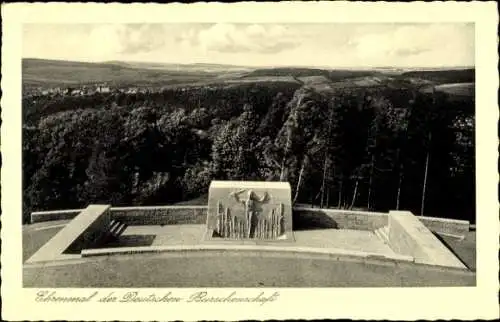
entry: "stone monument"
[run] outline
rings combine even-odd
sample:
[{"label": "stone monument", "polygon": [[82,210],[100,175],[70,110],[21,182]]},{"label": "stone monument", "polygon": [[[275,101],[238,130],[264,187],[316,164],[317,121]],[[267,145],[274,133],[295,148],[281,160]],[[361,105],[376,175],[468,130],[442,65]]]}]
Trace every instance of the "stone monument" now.
[{"label": "stone monument", "polygon": [[290,240],[292,236],[292,222],[291,189],[288,182],[235,181],[212,181],[209,190],[207,225],[207,239],[216,240]]}]

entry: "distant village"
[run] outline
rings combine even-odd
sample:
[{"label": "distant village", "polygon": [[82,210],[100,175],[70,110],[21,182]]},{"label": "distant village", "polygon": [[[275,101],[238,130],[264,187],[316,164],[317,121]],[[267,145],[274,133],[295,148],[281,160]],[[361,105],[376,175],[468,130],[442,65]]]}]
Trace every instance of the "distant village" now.
[{"label": "distant village", "polygon": [[113,87],[104,83],[104,84],[79,85],[75,86],[55,87],[50,88],[42,87],[37,87],[25,88],[23,91],[23,96],[89,96],[93,95],[97,93],[123,93],[127,94],[148,93],[161,90],[161,88],[139,87]]},{"label": "distant village", "polygon": [[136,94],[140,93],[144,94],[151,93],[157,93],[167,89],[171,89],[173,87],[178,90],[183,91],[197,89],[212,91],[217,90],[219,86],[213,85],[183,85],[179,84],[166,86],[117,86],[119,85],[112,86],[104,83],[102,84],[92,84],[68,86],[50,87],[51,88],[37,86],[37,87],[27,86],[23,88],[23,97],[44,96],[50,97],[67,96],[81,97],[82,96],[91,96],[98,93],[105,94]]}]

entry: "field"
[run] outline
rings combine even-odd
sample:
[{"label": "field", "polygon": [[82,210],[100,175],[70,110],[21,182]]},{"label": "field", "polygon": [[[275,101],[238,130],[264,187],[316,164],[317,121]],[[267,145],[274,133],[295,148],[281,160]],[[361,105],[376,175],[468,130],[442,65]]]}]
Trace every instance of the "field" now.
[{"label": "field", "polygon": [[26,88],[41,87],[72,86],[85,84],[106,83],[112,86],[166,86],[164,87],[223,85],[268,83],[277,82],[295,84],[304,84],[313,88],[319,92],[330,91],[341,88],[376,87],[404,88],[413,87],[425,87],[424,91],[430,91],[434,86],[437,91],[441,91],[451,95],[470,96],[474,93],[474,69],[412,71],[383,69],[369,70],[343,70],[308,68],[256,68],[237,66],[210,64],[174,64],[123,62],[114,61],[102,63],[95,63],[60,61],[35,59],[24,59],[22,64],[23,84]]},{"label": "field", "polygon": [[473,83],[454,83],[450,84],[443,84],[436,86],[436,90],[444,92],[452,95],[469,96],[473,96],[474,94],[475,88],[475,84]]},{"label": "field", "polygon": [[188,83],[211,82],[228,76],[237,77],[240,70],[233,71],[229,70],[200,68],[189,68],[179,65],[155,66],[136,64],[128,64],[112,62],[108,63],[94,63],[74,62],[56,61],[33,59],[25,59],[22,64],[23,78],[23,84],[27,86],[40,86],[44,87],[57,86],[64,86],[97,83],[108,83],[115,86],[125,86],[184,84]]}]

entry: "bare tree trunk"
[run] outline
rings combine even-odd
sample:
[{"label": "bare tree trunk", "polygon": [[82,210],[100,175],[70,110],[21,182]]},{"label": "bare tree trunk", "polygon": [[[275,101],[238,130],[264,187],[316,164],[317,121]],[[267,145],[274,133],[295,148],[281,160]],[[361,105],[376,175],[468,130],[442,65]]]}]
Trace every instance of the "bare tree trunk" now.
[{"label": "bare tree trunk", "polygon": [[326,208],[329,208],[329,204],[330,192],[330,188],[327,188],[327,192],[326,203]]},{"label": "bare tree trunk", "polygon": [[291,131],[290,131],[287,136],[287,139],[284,153],[281,165],[280,181],[285,181],[285,163],[288,152],[289,147],[291,139]]},{"label": "bare tree trunk", "polygon": [[399,210],[400,204],[401,190],[402,178],[402,174],[400,162],[400,149],[398,149],[397,156],[398,161],[399,165],[398,166],[398,186],[397,195],[396,206],[396,210]]},{"label": "bare tree trunk", "polygon": [[350,207],[350,209],[352,209],[355,203],[355,202],[357,196],[357,192],[359,183],[359,179],[360,178],[356,179],[355,187],[354,189],[352,201]]},{"label": "bare tree trunk", "polygon": [[340,209],[342,204],[342,196],[343,184],[343,180],[341,180],[339,189],[338,202],[337,208]]},{"label": "bare tree trunk", "polygon": [[371,208],[371,202],[372,188],[373,180],[374,164],[375,158],[374,154],[372,154],[371,165],[369,182],[368,193],[368,198],[367,205],[369,211]]},{"label": "bare tree trunk", "polygon": [[422,195],[421,208],[420,215],[423,216],[425,204],[425,198],[427,183],[428,173],[428,169],[430,154],[429,150],[427,153],[426,160],[425,170],[424,177],[423,188]]},{"label": "bare tree trunk", "polygon": [[323,174],[321,190],[321,198],[320,205],[321,209],[323,207],[324,197],[325,184],[326,180],[327,164],[327,153],[325,153],[325,157],[323,170]]},{"label": "bare tree trunk", "polygon": [[[287,154],[291,144],[291,137],[292,131],[289,131],[287,138],[284,154],[282,162],[281,167],[280,181],[285,181],[285,163]],[[302,99],[300,96],[296,106],[297,108],[300,106]],[[296,119],[296,110],[294,116]]]},{"label": "bare tree trunk", "polygon": [[294,198],[293,201],[293,203],[294,205],[298,197],[302,180],[303,172],[304,174],[305,164],[305,157],[302,163],[301,169],[299,173],[299,176],[297,185]]},{"label": "bare tree trunk", "polygon": [[[328,147],[325,152],[322,183],[321,192],[321,200],[320,204],[321,208],[324,206],[324,200],[325,186],[327,173],[328,165],[328,149],[329,151]],[[332,109],[330,109],[329,118],[328,132],[327,139],[327,146],[329,146],[331,142],[331,133],[333,117],[332,116]]]},{"label": "bare tree trunk", "polygon": [[[321,190],[319,191],[318,192],[314,197],[313,201],[316,202],[320,196],[321,192]],[[320,204],[320,209],[322,207]]]},{"label": "bare tree trunk", "polygon": [[400,167],[399,174],[398,188],[397,195],[397,199],[396,210],[399,210],[400,206],[401,187],[402,185],[402,171]]}]

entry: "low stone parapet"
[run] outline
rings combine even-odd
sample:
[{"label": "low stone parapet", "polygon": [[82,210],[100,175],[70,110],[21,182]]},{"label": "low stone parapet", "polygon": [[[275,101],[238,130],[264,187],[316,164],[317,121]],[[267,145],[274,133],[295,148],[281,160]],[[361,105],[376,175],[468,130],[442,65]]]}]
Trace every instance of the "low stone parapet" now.
[{"label": "low stone parapet", "polygon": [[358,211],[318,208],[294,207],[294,229],[323,228],[346,229],[361,230],[374,231],[377,229],[387,225],[388,221],[388,216],[386,213]]},{"label": "low stone parapet", "polygon": [[418,217],[419,220],[428,228],[432,231],[442,234],[449,235],[454,235],[463,237],[469,232],[470,228],[470,223],[469,221],[444,218],[428,217]]},{"label": "low stone parapet", "polygon": [[[321,228],[350,229],[374,231],[388,224],[388,213],[318,208],[314,208],[303,206],[295,206],[293,210],[294,229]],[[166,206],[122,207],[110,207],[110,213],[113,219],[117,219],[132,225],[148,225],[205,224],[207,219],[208,206],[199,206],[189,205],[183,206],[170,205]],[[461,237],[466,235],[472,225],[468,221],[442,218],[417,216],[418,220],[422,222],[427,228],[436,233]],[[31,224],[59,220],[70,220],[76,217],[83,209],[70,209],[68,210],[40,211],[31,213]]]},{"label": "low stone parapet", "polygon": [[69,209],[67,210],[44,211],[33,212],[31,213],[30,222],[32,224],[42,222],[60,220],[69,220],[74,218],[84,209]]},{"label": "low stone parapet", "polygon": [[390,211],[388,219],[388,242],[393,251],[400,254],[414,257],[415,262],[425,264],[452,267],[466,269],[465,265],[444,245],[438,239],[418,218],[410,212],[404,211]]},{"label": "low stone parapet", "polygon": [[203,224],[206,222],[207,212],[207,206],[152,206],[150,207],[114,207],[110,209],[112,218],[128,225],[164,225],[187,224]]}]

